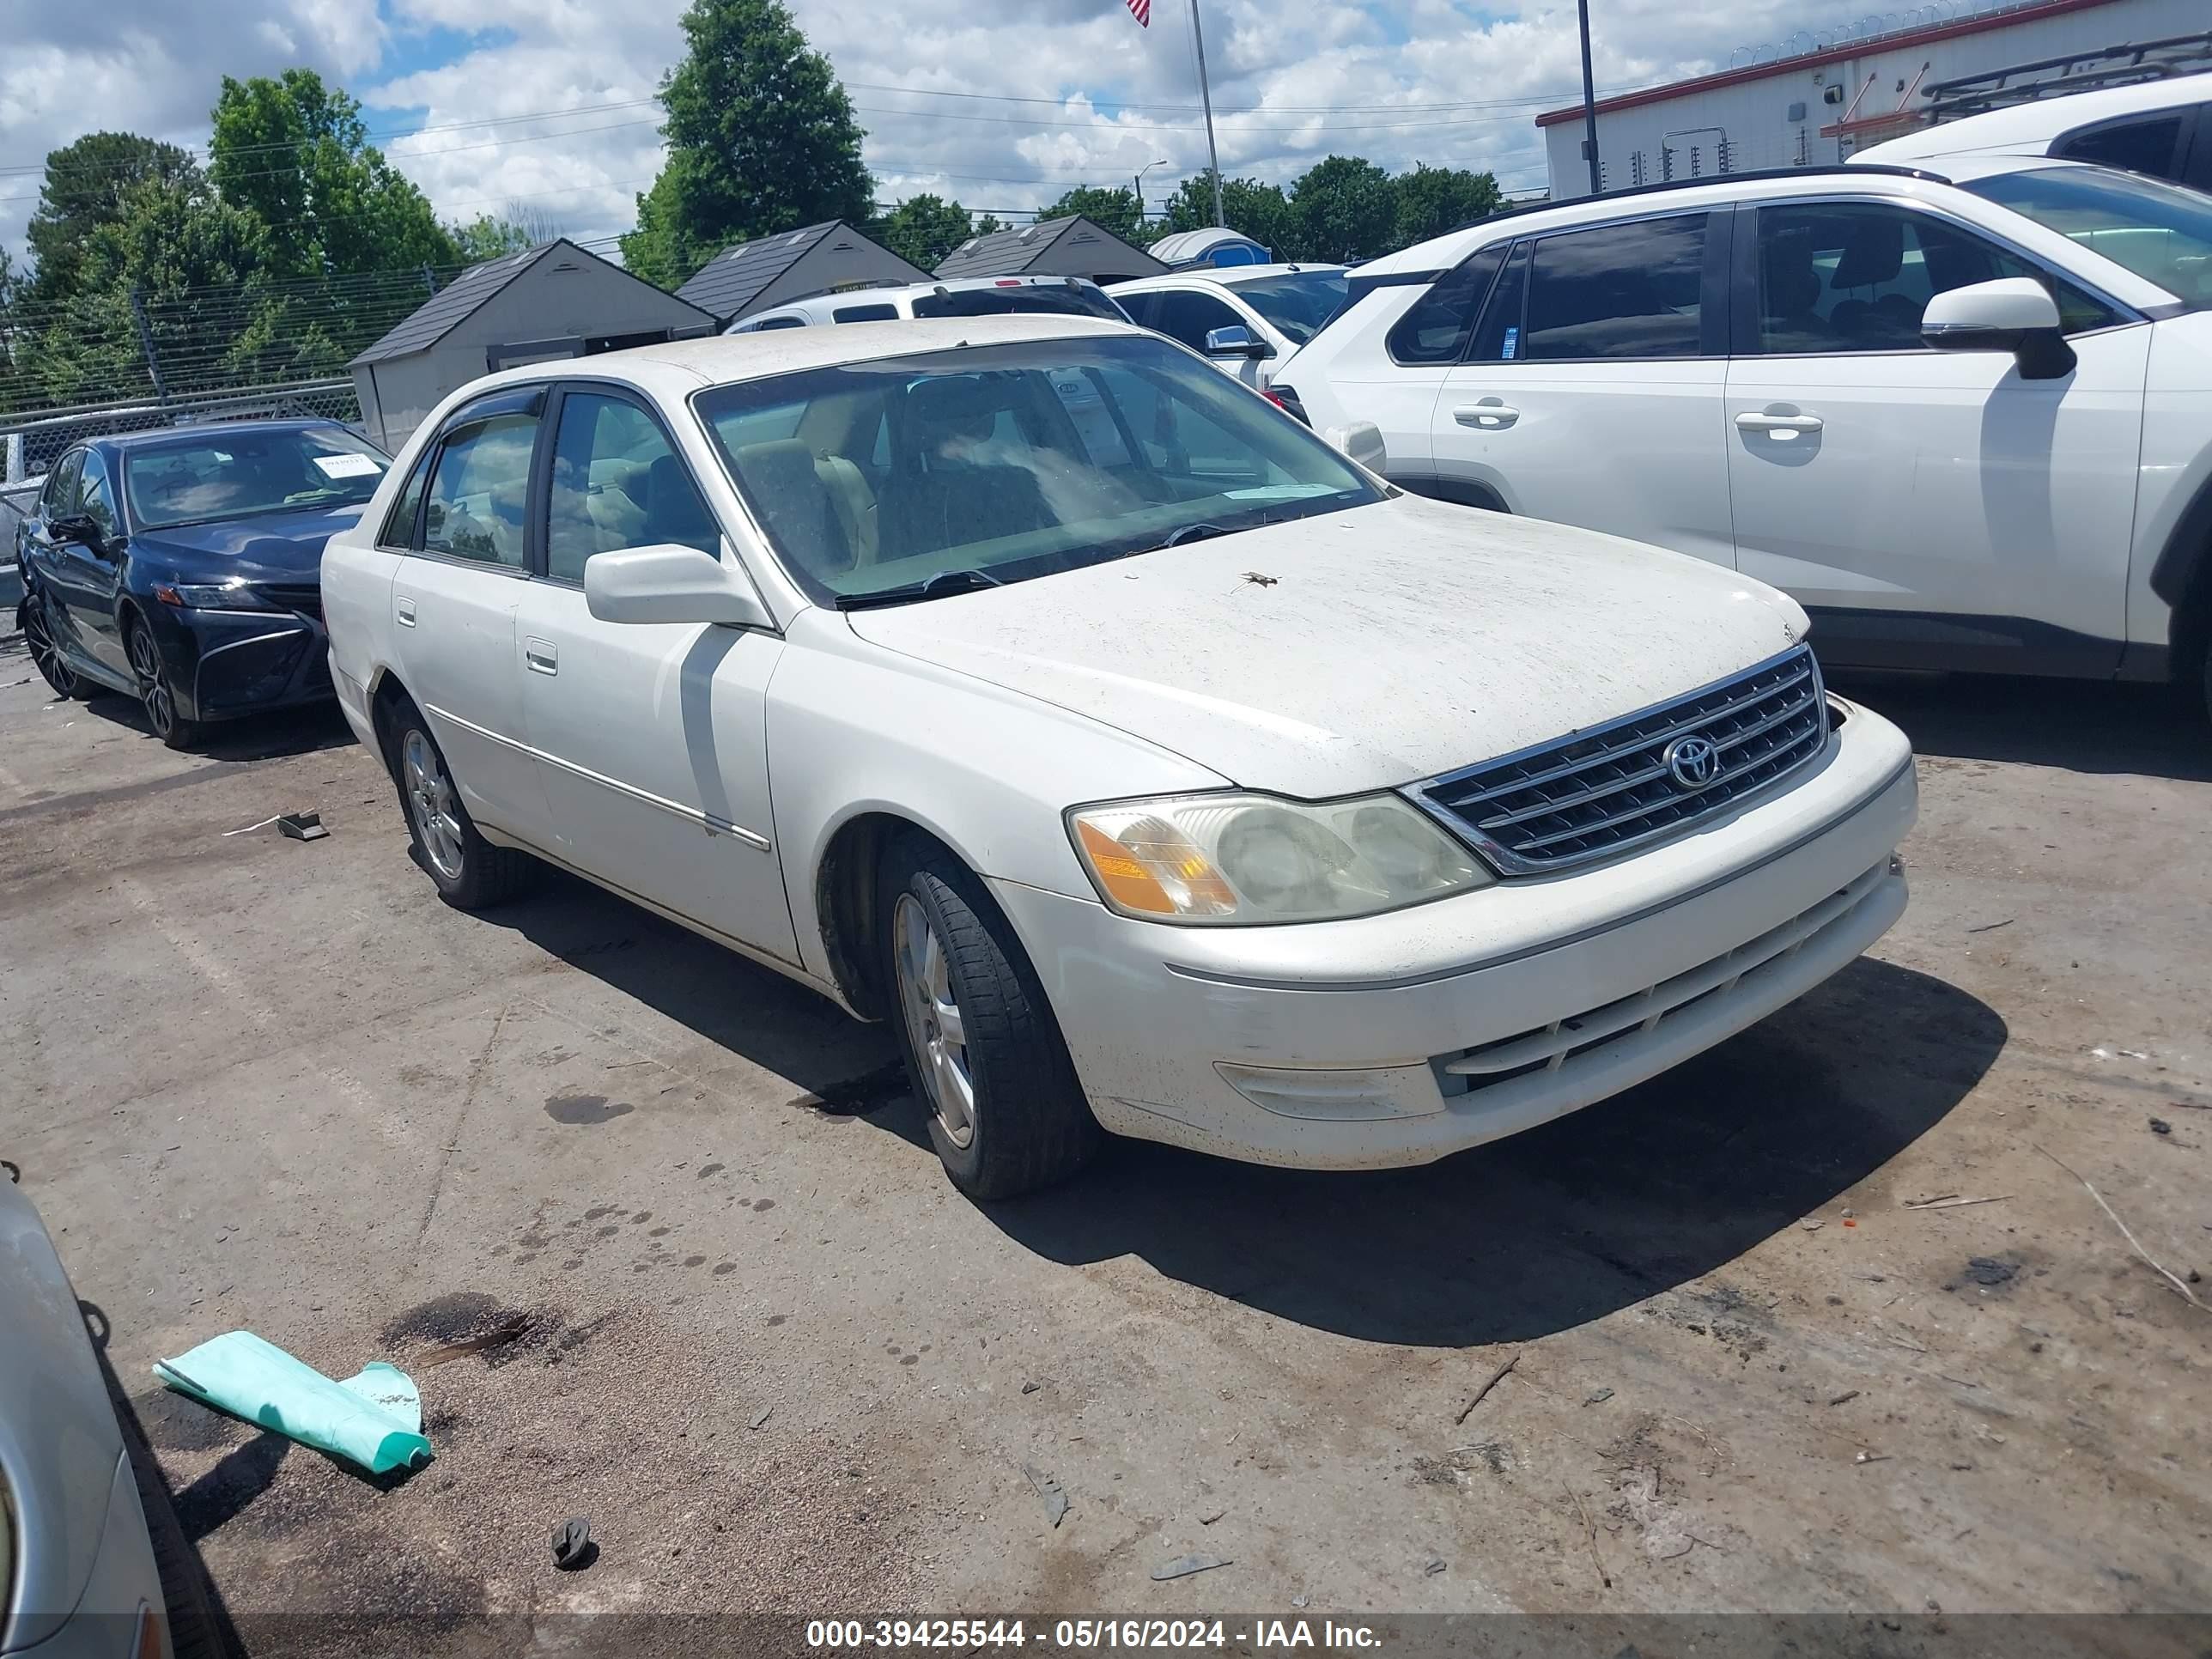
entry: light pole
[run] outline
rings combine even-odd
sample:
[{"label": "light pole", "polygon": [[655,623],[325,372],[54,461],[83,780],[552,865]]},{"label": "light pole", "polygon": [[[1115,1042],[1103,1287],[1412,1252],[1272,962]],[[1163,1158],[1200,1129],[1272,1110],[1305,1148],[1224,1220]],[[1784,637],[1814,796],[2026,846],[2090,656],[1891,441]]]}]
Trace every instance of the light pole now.
[{"label": "light pole", "polygon": [[1195,50],[1196,65],[1200,88],[1209,150],[1209,172],[1216,227],[1225,227],[1222,185],[1206,67],[1202,33],[1197,0],[1191,0],[1191,19]]},{"label": "light pole", "polygon": [[1585,143],[1591,195],[1601,193],[1601,177],[1598,144],[1588,0],[1578,0],[1578,8],[1585,125]]},{"label": "light pole", "polygon": [[1133,177],[1138,213],[1138,222],[1140,227],[1145,222],[1145,199],[1142,194],[1142,179],[1145,173],[1156,167],[1170,164],[1170,158],[1158,158],[1139,168]]}]

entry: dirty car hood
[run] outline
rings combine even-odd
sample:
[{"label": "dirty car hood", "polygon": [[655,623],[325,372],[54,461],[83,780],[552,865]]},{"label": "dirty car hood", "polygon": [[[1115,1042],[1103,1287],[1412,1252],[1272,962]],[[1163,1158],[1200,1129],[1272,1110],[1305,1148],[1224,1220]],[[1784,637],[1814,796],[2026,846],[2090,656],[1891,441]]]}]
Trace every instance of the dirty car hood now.
[{"label": "dirty car hood", "polygon": [[849,614],[850,625],[866,640],[1074,710],[1146,738],[1247,787],[1313,799],[1399,785],[1550,739],[1690,691],[1784,651],[1805,635],[1804,612],[1782,594],[1717,566],[1566,526],[1404,497],[985,591]]}]

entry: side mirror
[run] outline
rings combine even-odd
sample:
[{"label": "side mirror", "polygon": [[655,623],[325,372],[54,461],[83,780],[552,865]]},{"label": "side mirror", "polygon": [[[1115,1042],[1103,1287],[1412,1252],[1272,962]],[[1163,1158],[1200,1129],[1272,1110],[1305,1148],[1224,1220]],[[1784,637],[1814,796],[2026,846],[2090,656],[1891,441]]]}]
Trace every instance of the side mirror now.
[{"label": "side mirror", "polygon": [[665,544],[595,555],[584,566],[584,586],[588,612],[596,619],[616,623],[706,623],[774,629],[775,621],[743,572],[713,555],[686,544]]},{"label": "side mirror", "polygon": [[1205,355],[1210,357],[1239,358],[1262,360],[1273,357],[1273,348],[1263,341],[1256,340],[1247,327],[1239,325],[1210,330],[1205,337]]},{"label": "side mirror", "polygon": [[2064,338],[2058,307],[2046,289],[2033,278],[2018,277],[1996,280],[1951,289],[1933,296],[1924,310],[1921,330],[1923,340],[1935,349],[1955,351],[2008,351],[2014,356],[2024,380],[2056,379],[2069,374],[2075,365],[2075,355]]},{"label": "side mirror", "polygon": [[1328,428],[1323,436],[1329,444],[1368,470],[1380,474],[1387,459],[1387,447],[1378,425],[1370,421],[1360,421]]},{"label": "side mirror", "polygon": [[106,551],[106,538],[90,515],[78,514],[62,516],[47,521],[48,536],[56,543],[76,543],[96,553]]}]

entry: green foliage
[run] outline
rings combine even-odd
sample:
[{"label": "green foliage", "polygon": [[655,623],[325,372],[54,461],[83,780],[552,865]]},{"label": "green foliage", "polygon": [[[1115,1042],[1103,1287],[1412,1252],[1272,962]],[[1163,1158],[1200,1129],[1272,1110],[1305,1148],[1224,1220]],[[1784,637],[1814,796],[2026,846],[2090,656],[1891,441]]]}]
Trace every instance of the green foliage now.
[{"label": "green foliage", "polygon": [[1331,155],[1299,178],[1290,194],[1306,258],[1346,262],[1371,257],[1391,247],[1398,204],[1390,177],[1382,168],[1362,158]]},{"label": "green foliage", "polygon": [[825,57],[810,48],[781,0],[693,0],[681,19],[688,46],[684,58],[664,79],[659,94],[666,113],[667,161],[651,190],[639,198],[639,228],[621,240],[626,265],[639,275],[667,287],[678,286],[726,245],[832,219],[864,222],[872,216],[872,181],[861,159],[861,128]]},{"label": "green foliage", "polygon": [[1424,164],[1397,176],[1393,182],[1396,202],[1392,246],[1409,246],[1498,211],[1504,201],[1492,173],[1433,167]]},{"label": "green foliage", "polygon": [[1037,210],[1039,222],[1080,215],[1125,240],[1142,245],[1155,233],[1141,228],[1141,204],[1133,189],[1085,186],[1071,190]]},{"label": "green foliage", "polygon": [[536,246],[538,240],[530,228],[512,220],[482,214],[471,223],[449,227],[461,263],[471,264]]},{"label": "green foliage", "polygon": [[81,291],[85,246],[95,232],[120,220],[124,194],[133,185],[148,180],[173,183],[198,180],[201,172],[190,155],[178,147],[131,133],[96,131],[47,154],[39,204],[27,227],[26,240],[36,269],[24,298],[51,305]]},{"label": "green foliage", "polygon": [[451,265],[459,258],[453,237],[438,222],[428,198],[368,143],[359,102],[307,70],[294,69],[277,78],[224,79],[213,114],[210,173],[224,202],[257,215],[269,233],[267,268],[272,275],[291,278],[350,274],[421,264]]},{"label": "green foliage", "polygon": [[958,204],[925,192],[902,202],[870,227],[870,234],[886,246],[926,270],[932,270],[956,247],[974,234],[969,212]]},{"label": "green foliage", "polygon": [[996,215],[987,212],[974,216],[970,234],[980,236],[995,234],[1012,228],[1009,222],[1000,219]]}]

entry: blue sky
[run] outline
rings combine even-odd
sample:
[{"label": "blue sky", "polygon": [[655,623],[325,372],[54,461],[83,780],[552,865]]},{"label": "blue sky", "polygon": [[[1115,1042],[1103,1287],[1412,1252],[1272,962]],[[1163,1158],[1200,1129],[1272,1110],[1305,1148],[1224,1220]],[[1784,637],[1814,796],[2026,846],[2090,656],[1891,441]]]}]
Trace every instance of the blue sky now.
[{"label": "blue sky", "polygon": [[[220,77],[311,65],[361,96],[389,152],[452,219],[524,207],[569,234],[592,239],[626,229],[660,159],[653,90],[681,49],[680,0],[102,0],[102,28],[85,31],[75,9],[34,0],[0,0],[0,243],[18,252],[46,150],[96,125],[200,145]],[[1185,0],[1155,0],[1152,27],[1139,30],[1120,0],[1024,0],[1019,7],[887,8],[878,0],[793,0],[797,21],[843,77],[870,134],[866,152],[887,201],[927,189],[1002,214],[1033,209],[1075,183],[1121,184],[1146,163],[1153,202],[1205,163]],[[1273,0],[1201,0],[1224,171],[1285,182],[1329,152],[1362,154],[1395,168],[1419,162],[1494,168],[1509,191],[1541,187],[1545,176],[1533,114],[1577,94],[1579,71],[1572,2],[1479,6],[1450,0],[1378,0],[1289,9]],[[1726,64],[1732,49],[1850,16],[1848,9],[1789,0],[1592,0],[1600,89],[1644,85]]]}]

